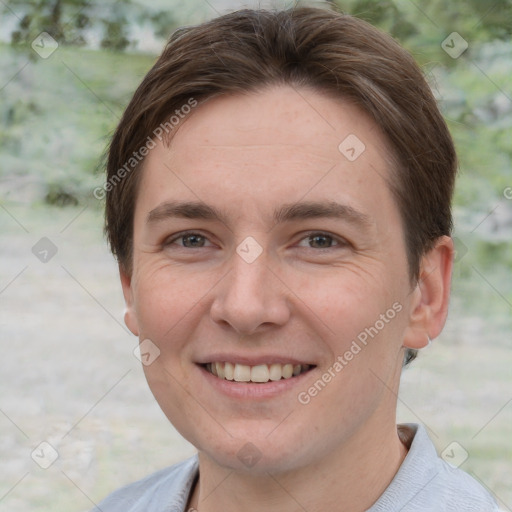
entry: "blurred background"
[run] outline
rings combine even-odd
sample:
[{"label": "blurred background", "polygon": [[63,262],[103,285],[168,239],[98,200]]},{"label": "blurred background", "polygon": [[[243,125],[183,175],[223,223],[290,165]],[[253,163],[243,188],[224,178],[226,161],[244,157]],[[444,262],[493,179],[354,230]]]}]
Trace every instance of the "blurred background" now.
[{"label": "blurred background", "polygon": [[146,3],[136,0],[100,1],[82,0],[0,1],[0,337],[3,356],[0,360],[0,511],[51,510],[55,512],[88,510],[113,489],[195,453],[167,421],[148,390],[136,352],[137,341],[124,326],[122,297],[114,263],[102,235],[102,202],[94,197],[93,190],[104,182],[101,158],[110,136],[138,83],[154,63],[169,34],[179,26],[194,24],[242,7],[284,8],[299,5],[335,5],[388,31],[410,51],[423,68],[456,141],[460,162],[454,209],[457,253],[449,321],[442,335],[403,373],[397,421],[424,422],[439,452],[479,480],[496,496],[505,511],[512,508],[512,0],[480,1],[341,0],[334,2],[240,2],[233,0],[156,0]]}]

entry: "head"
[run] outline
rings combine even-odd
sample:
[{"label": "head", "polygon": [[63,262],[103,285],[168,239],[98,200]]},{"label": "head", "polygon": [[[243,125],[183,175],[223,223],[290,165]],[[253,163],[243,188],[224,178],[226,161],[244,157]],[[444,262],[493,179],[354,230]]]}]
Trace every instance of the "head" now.
[{"label": "head", "polygon": [[[413,58],[390,37],[361,20],[324,9],[300,8],[277,12],[243,10],[173,33],[164,51],[136,91],[117,128],[109,148],[106,205],[106,234],[118,260],[127,307],[126,321],[132,332],[158,348],[159,357],[144,368],[151,388],[164,412],[183,435],[199,448],[231,465],[244,437],[254,440],[272,466],[272,454],[290,466],[332,449],[329,443],[313,446],[307,441],[317,429],[337,433],[331,437],[339,443],[376,415],[390,419],[394,414],[392,390],[396,390],[403,361],[410,361],[429,338],[437,336],[445,323],[453,252],[451,202],[457,164],[453,143],[430,89]],[[302,411],[271,437],[267,436],[291,405],[287,393],[257,403],[225,398],[217,400],[206,379],[204,365],[231,352],[243,357],[264,354],[312,365],[313,369],[298,377],[303,380],[302,397],[292,405]],[[326,403],[337,410],[330,418],[317,419]],[[320,390],[308,392],[316,377],[330,383]],[[306,447],[297,455],[297,445]]]}]

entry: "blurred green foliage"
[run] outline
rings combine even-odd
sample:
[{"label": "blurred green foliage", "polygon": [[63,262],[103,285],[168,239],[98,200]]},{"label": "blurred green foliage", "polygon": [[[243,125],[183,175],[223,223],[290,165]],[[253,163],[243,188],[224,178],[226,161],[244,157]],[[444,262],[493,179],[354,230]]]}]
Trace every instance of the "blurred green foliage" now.
[{"label": "blurred green foliage", "polygon": [[[105,2],[85,0],[12,0],[7,4],[0,4],[0,13],[16,17],[15,29],[10,33],[11,43],[20,50],[26,49],[26,42],[34,40],[42,31],[46,32],[63,45],[85,46],[90,45],[92,40],[99,39],[100,47],[124,52],[134,41],[130,36],[130,28],[134,25],[149,24],[156,35],[162,38],[169,29],[177,24],[174,14],[168,10],[157,9],[141,2],[130,0],[112,0]],[[37,60],[33,53],[27,52],[32,59]]]},{"label": "blurred green foliage", "polygon": [[477,40],[483,42],[499,39],[504,40],[509,40],[512,33],[512,0],[498,0],[490,2],[479,0],[469,0],[448,2],[440,0],[429,0],[421,2],[417,0],[334,0],[329,3],[337,10],[357,16],[379,27],[397,39],[410,50],[418,49],[424,42],[428,32],[434,35],[436,31],[448,34],[455,30],[464,35],[467,40]]},{"label": "blurred green foliage", "polygon": [[[86,32],[95,26],[102,26],[101,47],[123,50],[131,43],[126,36],[128,22],[126,17],[123,13],[131,7],[131,0],[119,0],[114,3],[100,3],[87,0],[40,0],[36,1],[18,0],[11,0],[10,5],[4,5],[3,9],[4,13],[15,13],[18,20],[16,27],[11,34],[11,43],[19,48],[23,48],[25,42],[32,40],[43,31],[48,33],[61,44],[72,44],[78,46],[86,45]],[[28,54],[35,58],[34,54]]]}]

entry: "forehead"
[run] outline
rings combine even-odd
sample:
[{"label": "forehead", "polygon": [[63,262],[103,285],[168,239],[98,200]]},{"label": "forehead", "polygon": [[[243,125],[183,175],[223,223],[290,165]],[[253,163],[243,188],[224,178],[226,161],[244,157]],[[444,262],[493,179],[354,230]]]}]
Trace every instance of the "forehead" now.
[{"label": "forehead", "polygon": [[338,146],[347,136],[359,134],[361,141],[366,138],[370,145],[380,144],[379,151],[385,151],[386,145],[376,125],[362,109],[347,101],[334,98],[308,88],[295,88],[285,85],[268,87],[250,93],[225,95],[211,98],[201,105],[179,126],[171,142],[171,149],[177,153],[191,146],[211,149],[215,147],[227,150],[231,146],[244,147],[246,151],[257,152],[263,144],[266,150],[283,151],[289,146],[297,151],[304,147],[314,158],[339,160],[342,155]]},{"label": "forehead", "polygon": [[198,106],[178,126],[169,147],[159,143],[146,157],[137,205],[143,204],[146,211],[161,202],[174,198],[203,201],[209,204],[231,204],[236,213],[261,211],[262,205],[294,202],[302,199],[315,200],[329,197],[363,208],[364,204],[378,201],[383,206],[391,200],[385,181],[389,174],[388,154],[385,139],[376,125],[360,108],[345,101],[337,100],[309,89],[297,89],[287,86],[278,86],[248,94],[215,97]]}]

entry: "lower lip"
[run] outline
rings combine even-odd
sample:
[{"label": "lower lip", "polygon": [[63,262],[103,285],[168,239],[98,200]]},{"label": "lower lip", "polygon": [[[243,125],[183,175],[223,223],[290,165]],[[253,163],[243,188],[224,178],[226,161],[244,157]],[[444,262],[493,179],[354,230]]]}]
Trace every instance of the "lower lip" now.
[{"label": "lower lip", "polygon": [[223,394],[232,398],[252,400],[259,399],[267,399],[278,395],[290,390],[296,386],[304,382],[305,378],[314,370],[314,368],[297,376],[286,379],[282,379],[278,381],[270,381],[266,383],[237,382],[218,378],[205,369],[202,365],[197,365],[201,373],[210,385]]}]

